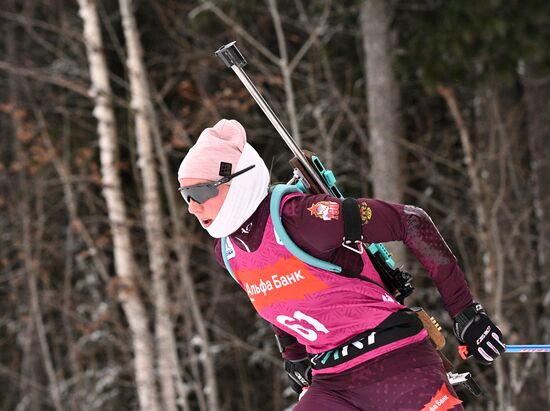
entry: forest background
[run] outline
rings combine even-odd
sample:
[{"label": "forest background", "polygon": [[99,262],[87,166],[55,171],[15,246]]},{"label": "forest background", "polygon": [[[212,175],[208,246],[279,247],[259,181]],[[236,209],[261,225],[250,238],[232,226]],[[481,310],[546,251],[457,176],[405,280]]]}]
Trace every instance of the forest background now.
[{"label": "forest background", "polygon": [[[221,118],[235,118],[245,126],[249,138],[271,169],[274,181],[290,180],[289,151],[231,70],[213,55],[216,49],[234,39],[249,62],[247,72],[301,145],[318,153],[348,196],[365,196],[409,203],[426,209],[459,259],[473,292],[512,344],[550,343],[550,3],[545,0],[518,1],[366,0],[121,1],[3,0],[0,17],[0,410],[27,410],[283,410],[295,404],[270,328],[254,313],[247,296],[212,258],[212,240],[189,214],[177,191],[177,166],[201,131]],[[449,338],[445,352],[461,370],[471,370],[484,392],[479,399],[460,391],[468,410],[512,410],[547,409],[550,405],[550,356],[543,354],[506,354],[492,368],[458,360],[449,318],[434,287],[419,264],[401,249],[395,250],[415,278],[416,292],[406,303],[423,305],[440,320]]]}]

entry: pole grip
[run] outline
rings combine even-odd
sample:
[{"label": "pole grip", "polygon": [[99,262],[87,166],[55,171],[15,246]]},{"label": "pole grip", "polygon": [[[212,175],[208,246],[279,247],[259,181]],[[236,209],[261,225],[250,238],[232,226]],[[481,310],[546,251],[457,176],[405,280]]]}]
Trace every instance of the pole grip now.
[{"label": "pole grip", "polygon": [[[506,345],[505,353],[550,353],[550,345]],[[464,359],[469,358],[471,354],[468,351],[467,347],[464,345],[460,345],[458,349],[460,357]]]},{"label": "pole grip", "polygon": [[245,66],[247,63],[245,59],[238,49],[236,45],[236,40],[225,45],[220,47],[215,53],[226,65],[228,67],[236,66],[241,68]]}]

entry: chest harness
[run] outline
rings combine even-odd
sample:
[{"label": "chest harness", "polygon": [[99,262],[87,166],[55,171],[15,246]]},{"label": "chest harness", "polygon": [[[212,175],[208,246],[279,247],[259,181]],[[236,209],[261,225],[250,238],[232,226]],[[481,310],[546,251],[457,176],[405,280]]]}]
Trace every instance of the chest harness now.
[{"label": "chest harness", "polygon": [[[361,270],[357,273],[346,270],[340,266],[330,262],[319,259],[307,253],[297,246],[284,228],[280,213],[280,205],[284,196],[294,193],[303,193],[300,189],[294,185],[280,184],[273,187],[270,202],[270,212],[275,232],[287,250],[298,259],[307,264],[345,277],[359,279],[381,286],[394,296],[395,300],[402,304],[405,297],[409,296],[415,288],[411,285],[412,277],[409,273],[397,268],[387,249],[381,244],[365,244],[362,232],[362,224],[358,204],[355,198],[347,198],[342,201],[342,214],[344,225],[344,236],[342,240],[342,246],[357,254],[362,254],[366,252],[384,284],[380,284],[371,279],[361,275]],[[327,352],[315,355],[312,359],[313,367],[319,369],[335,366],[344,361],[341,351],[349,351],[346,360],[351,359],[362,354],[368,349],[369,351],[396,340],[418,333],[421,327],[415,315],[410,315],[411,311],[407,309],[395,313],[373,330],[367,330],[341,346]],[[275,334],[279,351],[284,352],[286,347],[296,342],[296,338],[288,334],[283,336]],[[236,281],[236,277],[230,266],[227,255],[227,237],[222,237],[221,242],[221,250],[225,267]],[[379,337],[386,334],[386,338],[379,338],[376,344],[361,344],[375,329]]]}]

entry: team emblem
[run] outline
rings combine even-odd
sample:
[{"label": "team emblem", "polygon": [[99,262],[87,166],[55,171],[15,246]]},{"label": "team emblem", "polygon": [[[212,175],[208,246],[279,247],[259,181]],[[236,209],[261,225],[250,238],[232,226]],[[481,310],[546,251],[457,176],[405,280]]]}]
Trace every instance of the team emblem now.
[{"label": "team emblem", "polygon": [[372,217],[372,210],[368,205],[366,202],[360,202],[359,205],[360,217],[363,225],[369,222]]},{"label": "team emblem", "polygon": [[307,208],[308,211],[310,211],[311,215],[326,221],[331,220],[338,220],[339,216],[339,204],[335,202],[327,201],[322,201],[315,203],[313,203],[311,207]]}]

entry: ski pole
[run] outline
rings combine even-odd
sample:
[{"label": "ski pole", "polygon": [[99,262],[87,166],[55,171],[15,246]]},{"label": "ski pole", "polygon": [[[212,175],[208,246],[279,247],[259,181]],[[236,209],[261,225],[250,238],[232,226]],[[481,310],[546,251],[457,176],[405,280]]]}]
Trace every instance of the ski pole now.
[{"label": "ski pole", "polygon": [[[506,345],[505,353],[550,353],[550,345]],[[467,359],[470,355],[466,346],[461,344],[458,349],[460,355],[463,359]]]},{"label": "ski pole", "polygon": [[530,352],[550,352],[550,345],[508,345],[507,344],[505,353],[506,352],[516,353],[521,352],[529,353]]}]

